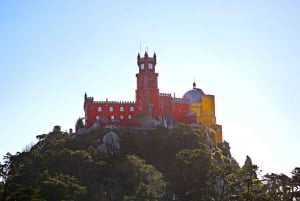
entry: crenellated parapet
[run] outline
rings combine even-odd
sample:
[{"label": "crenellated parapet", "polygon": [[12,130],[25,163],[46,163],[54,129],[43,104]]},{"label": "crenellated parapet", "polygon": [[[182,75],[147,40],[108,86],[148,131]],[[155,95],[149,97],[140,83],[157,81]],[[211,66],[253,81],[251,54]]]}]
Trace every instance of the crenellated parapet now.
[{"label": "crenellated parapet", "polygon": [[135,101],[94,101],[93,104],[111,104],[109,105],[116,104],[117,105],[122,104],[126,105],[126,104],[130,105],[135,104]]},{"label": "crenellated parapet", "polygon": [[188,103],[185,99],[181,98],[178,98],[174,97],[173,100],[175,102]]},{"label": "crenellated parapet", "polygon": [[89,102],[93,102],[94,101],[94,97],[88,97],[86,92],[84,95],[84,101],[85,103]]},{"label": "crenellated parapet", "polygon": [[169,97],[173,96],[169,93],[159,93],[159,96]]},{"label": "crenellated parapet", "polygon": [[94,97],[86,97],[85,100],[85,102],[94,102]]},{"label": "crenellated parapet", "polygon": [[105,101],[94,101],[94,97],[88,97],[86,93],[85,92],[84,101],[86,105],[86,103],[93,104],[111,104],[109,105],[115,104],[130,105],[136,104],[136,102],[134,101],[110,101],[106,99]]},{"label": "crenellated parapet", "polygon": [[143,63],[152,63],[154,67],[156,64],[156,55],[154,51],[153,57],[149,57],[148,54],[147,50],[146,52],[145,50],[144,57],[141,57],[139,53],[138,52],[137,61],[137,65],[139,66]]}]

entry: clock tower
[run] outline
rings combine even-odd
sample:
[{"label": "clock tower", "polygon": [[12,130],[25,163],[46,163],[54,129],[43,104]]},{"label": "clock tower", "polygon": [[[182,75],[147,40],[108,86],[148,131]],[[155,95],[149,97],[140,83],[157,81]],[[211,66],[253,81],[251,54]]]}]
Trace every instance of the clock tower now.
[{"label": "clock tower", "polygon": [[137,112],[141,114],[145,114],[148,115],[153,118],[157,118],[159,116],[158,112],[158,107],[159,93],[157,77],[158,79],[158,73],[155,72],[156,62],[156,55],[154,52],[153,57],[149,57],[147,51],[146,51],[144,55],[144,57],[142,57],[138,53],[137,60],[137,64],[139,69],[139,73],[136,74],[137,82],[136,96]]}]

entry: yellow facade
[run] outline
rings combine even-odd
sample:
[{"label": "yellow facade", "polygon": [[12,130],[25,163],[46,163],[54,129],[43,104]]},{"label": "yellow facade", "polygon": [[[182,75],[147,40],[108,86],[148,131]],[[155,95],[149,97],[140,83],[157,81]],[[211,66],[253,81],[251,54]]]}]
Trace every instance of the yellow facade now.
[{"label": "yellow facade", "polygon": [[211,128],[216,132],[215,139],[213,139],[216,144],[221,143],[222,141],[222,126],[217,124],[216,125],[215,109],[215,105],[214,96],[212,95],[203,95],[200,101],[201,102],[197,102],[191,103],[191,109],[190,107],[191,112],[195,113],[196,115],[196,122],[200,124],[202,124]]}]

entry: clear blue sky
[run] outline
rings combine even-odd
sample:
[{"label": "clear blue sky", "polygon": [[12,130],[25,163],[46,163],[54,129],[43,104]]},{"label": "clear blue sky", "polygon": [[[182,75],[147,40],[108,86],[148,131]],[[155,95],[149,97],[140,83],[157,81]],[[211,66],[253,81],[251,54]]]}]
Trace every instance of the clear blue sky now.
[{"label": "clear blue sky", "polygon": [[98,100],[135,100],[136,57],[141,45],[143,52],[148,46],[149,54],[156,52],[158,61],[159,84],[160,92],[173,93],[180,97],[191,88],[194,77],[198,85],[205,93],[215,95],[217,122],[223,125],[223,135],[225,140],[230,142],[232,154],[241,165],[248,154],[263,172],[288,173],[295,167],[300,165],[300,135],[299,131],[300,109],[300,12],[300,1],[263,0],[243,1],[111,1],[90,0],[86,1],[64,0],[40,1],[36,0],[20,1],[7,1],[0,2],[0,68],[1,72],[0,87],[0,120],[1,124],[0,141],[0,155],[20,151],[28,144],[35,142],[35,136],[52,130],[54,125],[61,125],[63,130],[73,128],[77,118],[83,116],[83,98],[84,92]]}]

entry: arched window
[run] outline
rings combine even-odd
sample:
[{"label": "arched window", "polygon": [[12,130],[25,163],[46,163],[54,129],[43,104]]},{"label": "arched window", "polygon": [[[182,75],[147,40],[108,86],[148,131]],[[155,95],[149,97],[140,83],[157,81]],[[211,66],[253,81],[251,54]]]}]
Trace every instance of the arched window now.
[{"label": "arched window", "polygon": [[122,105],[120,108],[121,113],[122,112],[124,111],[124,107]]},{"label": "arched window", "polygon": [[111,112],[113,112],[113,107],[111,105],[109,108],[110,113]]},{"label": "arched window", "polygon": [[111,118],[111,120],[114,120],[114,115],[112,115]]},{"label": "arched window", "polygon": [[120,119],[123,120],[124,118],[124,116],[122,115],[120,115]]},{"label": "arched window", "polygon": [[153,64],[151,63],[148,64],[148,69],[153,69]]},{"label": "arched window", "polygon": [[102,107],[100,105],[98,108],[98,112],[102,112]]},{"label": "arched window", "polygon": [[132,105],[130,108],[130,111],[134,111],[134,107]]},{"label": "arched window", "polygon": [[131,119],[133,117],[130,115],[128,115],[128,119]]}]

